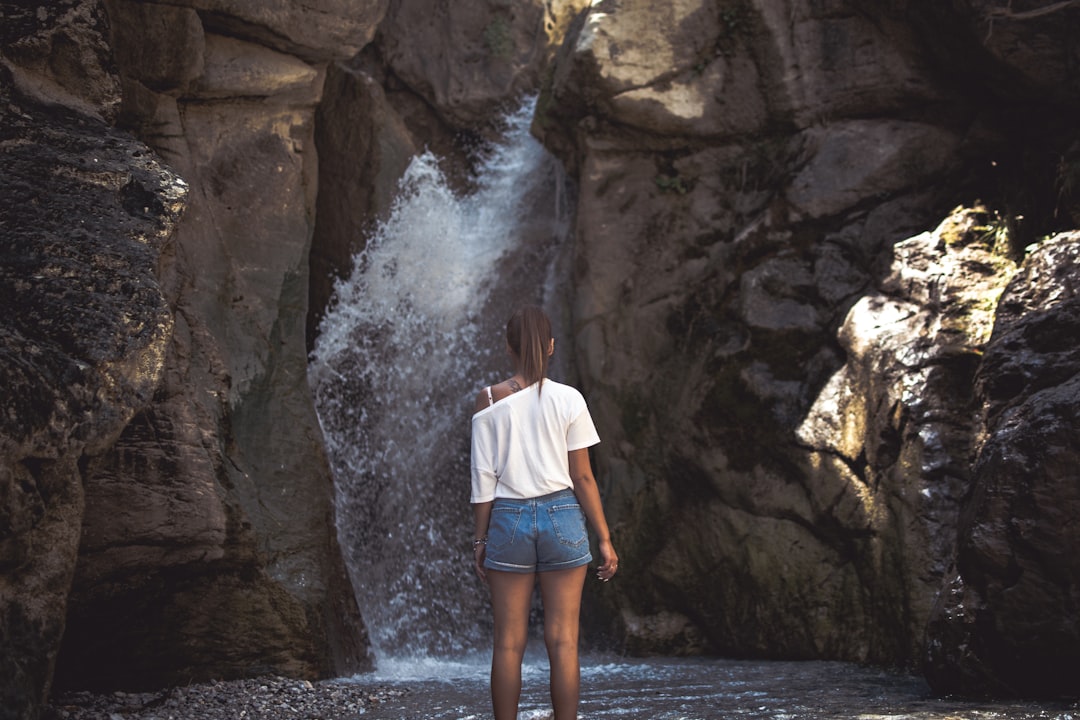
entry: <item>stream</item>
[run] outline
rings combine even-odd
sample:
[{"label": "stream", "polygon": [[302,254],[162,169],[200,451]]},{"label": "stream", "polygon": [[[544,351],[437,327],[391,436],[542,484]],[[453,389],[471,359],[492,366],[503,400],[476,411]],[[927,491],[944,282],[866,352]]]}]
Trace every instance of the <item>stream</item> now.
[{"label": "stream", "polygon": [[[801,662],[757,661],[692,658],[630,658],[583,656],[580,718],[628,718],[658,720],[710,720],[724,718],[787,720],[819,718],[862,720],[956,720],[1027,719],[1080,720],[1080,704],[1020,701],[978,701],[935,697],[923,679],[911,674],[845,663],[813,661]],[[478,656],[468,661],[452,662],[415,659],[380,662],[378,671],[338,681],[385,687],[384,702],[364,713],[364,718],[405,720],[478,720],[491,717],[487,679],[487,658]],[[541,647],[534,647],[525,665],[519,720],[541,720],[551,717],[547,693],[547,667]]]}]

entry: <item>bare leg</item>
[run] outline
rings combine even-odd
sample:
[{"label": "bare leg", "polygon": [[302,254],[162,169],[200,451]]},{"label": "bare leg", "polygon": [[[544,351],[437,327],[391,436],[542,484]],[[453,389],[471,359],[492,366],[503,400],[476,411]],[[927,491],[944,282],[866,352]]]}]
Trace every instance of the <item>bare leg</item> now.
[{"label": "bare leg", "polygon": [[521,667],[527,642],[528,622],[532,592],[536,578],[535,574],[512,573],[488,569],[486,573],[491,593],[494,619],[494,642],[491,675],[491,694],[495,720],[516,720],[521,689]]},{"label": "bare leg", "polygon": [[580,677],[578,650],[580,606],[587,566],[577,568],[539,573],[544,613],[544,633],[551,671],[550,686],[555,720],[576,720],[579,697]]}]

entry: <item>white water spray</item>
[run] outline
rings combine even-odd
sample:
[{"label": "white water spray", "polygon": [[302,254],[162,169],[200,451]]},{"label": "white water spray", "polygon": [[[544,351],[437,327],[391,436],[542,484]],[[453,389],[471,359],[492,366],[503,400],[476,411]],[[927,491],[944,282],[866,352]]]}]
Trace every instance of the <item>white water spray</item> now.
[{"label": "white water spray", "polygon": [[556,321],[562,309],[552,285],[569,226],[557,209],[565,206],[559,164],[528,134],[532,102],[508,117],[503,141],[483,153],[474,193],[462,197],[451,190],[431,152],[415,157],[402,180],[390,217],[377,228],[355,260],[354,275],[336,285],[334,298],[320,328],[309,372],[337,486],[339,536],[376,657],[458,656],[489,643],[490,612],[486,593],[471,568],[468,445],[473,399],[481,387],[507,375],[503,328],[511,308],[526,302],[546,305]]}]

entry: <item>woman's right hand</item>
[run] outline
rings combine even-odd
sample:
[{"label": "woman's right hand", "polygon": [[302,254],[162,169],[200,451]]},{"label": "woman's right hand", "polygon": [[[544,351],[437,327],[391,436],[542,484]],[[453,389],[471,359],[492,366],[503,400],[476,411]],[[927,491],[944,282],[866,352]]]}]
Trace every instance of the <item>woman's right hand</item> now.
[{"label": "woman's right hand", "polygon": [[486,543],[479,543],[474,545],[473,551],[474,557],[474,568],[478,576],[483,582],[487,583],[486,570],[484,566],[484,562],[486,555]]},{"label": "woman's right hand", "polygon": [[608,582],[616,574],[618,567],[618,557],[610,540],[605,540],[599,542],[599,553],[602,562],[597,571],[597,578],[604,582]]}]

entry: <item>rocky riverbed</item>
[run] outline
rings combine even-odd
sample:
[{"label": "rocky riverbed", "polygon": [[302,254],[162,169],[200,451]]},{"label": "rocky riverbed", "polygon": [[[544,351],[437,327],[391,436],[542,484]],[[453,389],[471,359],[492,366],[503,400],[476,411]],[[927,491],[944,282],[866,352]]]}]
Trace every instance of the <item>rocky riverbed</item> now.
[{"label": "rocky riverbed", "polygon": [[[923,679],[906,672],[835,662],[789,662],[683,658],[630,659],[605,656],[583,656],[580,716],[592,720],[607,718],[654,720],[712,720],[716,718],[782,720],[1080,720],[1080,704],[1074,700],[1039,702],[1023,700],[974,700],[934,695]],[[315,683],[274,677],[193,685],[152,693],[73,693],[56,697],[47,720],[354,720],[477,720],[490,717],[486,658],[478,656],[461,661],[413,658],[382,661],[375,672]],[[519,720],[549,720],[551,716],[547,692],[547,666],[538,648],[533,648],[525,661]]]},{"label": "rocky riverbed", "polygon": [[407,689],[336,682],[314,682],[272,676],[250,679],[196,684],[153,692],[135,692],[94,693],[82,691],[63,694],[55,698],[46,717],[52,720],[312,720],[322,719],[347,720],[361,716],[390,699],[398,699],[408,693]]}]

